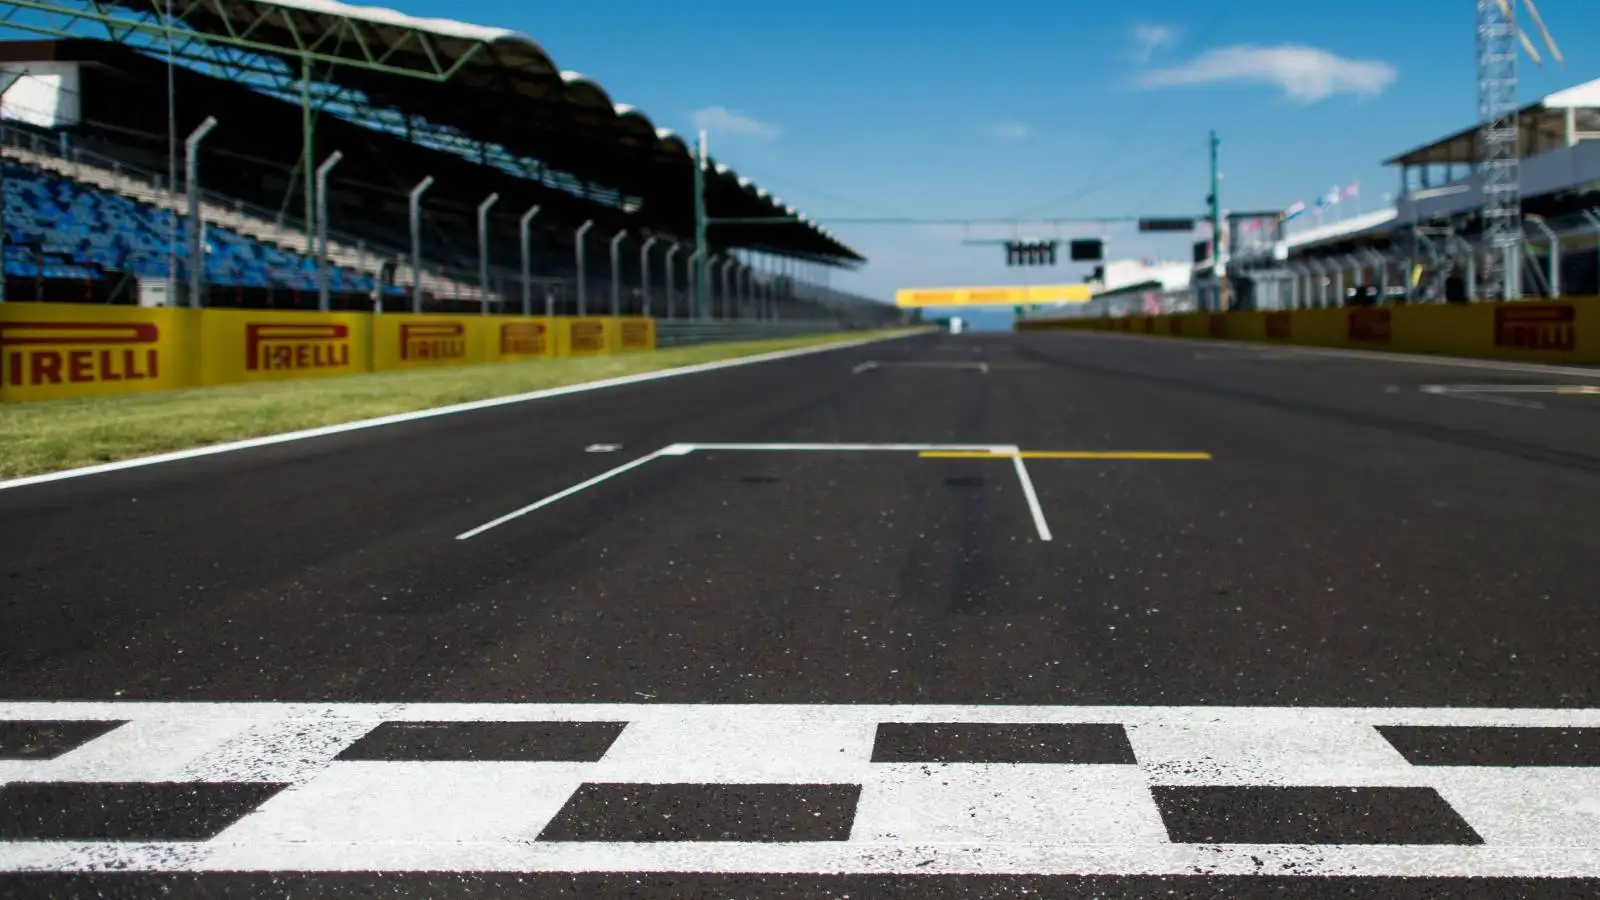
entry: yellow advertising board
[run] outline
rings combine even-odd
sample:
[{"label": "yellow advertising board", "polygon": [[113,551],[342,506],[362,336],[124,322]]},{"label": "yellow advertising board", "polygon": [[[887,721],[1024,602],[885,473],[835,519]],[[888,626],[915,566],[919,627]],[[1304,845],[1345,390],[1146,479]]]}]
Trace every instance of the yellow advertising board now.
[{"label": "yellow advertising board", "polygon": [[136,393],[190,386],[196,383],[194,347],[199,314],[190,310],[47,303],[0,303],[0,399],[11,402]]},{"label": "yellow advertising board", "polygon": [[1435,304],[1313,309],[1267,312],[1193,313],[1159,317],[1027,319],[1017,323],[1020,330],[1079,329],[1367,349],[1574,364],[1600,364],[1600,298],[1583,297],[1549,301],[1518,301],[1502,303]]},{"label": "yellow advertising board", "polygon": [[205,385],[332,376],[372,370],[371,315],[352,313],[291,312],[263,310],[208,309],[201,312],[201,383]]},{"label": "yellow advertising board", "polygon": [[325,313],[310,311],[154,308],[29,302],[0,304],[0,402],[19,402],[134,393],[188,387],[320,377],[376,371],[642,351],[656,348],[656,322],[646,317],[545,318],[512,316]]},{"label": "yellow advertising board", "polygon": [[560,318],[562,327],[559,337],[560,354],[564,356],[586,356],[601,355],[610,351],[613,341],[612,334],[616,329],[616,321],[598,317]]},{"label": "yellow advertising board", "polygon": [[385,314],[373,317],[374,368],[379,371],[433,367],[488,362],[486,341],[482,339],[482,332],[493,324],[489,317],[464,315],[454,316],[411,314]]},{"label": "yellow advertising board", "polygon": [[489,340],[489,346],[485,349],[486,359],[510,361],[552,357],[557,353],[557,344],[553,319],[494,316],[490,318],[488,327],[483,329],[483,335]]},{"label": "yellow advertising board", "polygon": [[1092,292],[1087,284],[1054,285],[934,288],[903,289],[896,292],[896,305],[903,308],[1046,304],[1057,303],[1082,303],[1091,300]]},{"label": "yellow advertising board", "polygon": [[635,352],[653,350],[656,346],[656,329],[654,319],[646,317],[623,317],[617,321],[616,335],[617,341],[615,348],[616,352]]}]

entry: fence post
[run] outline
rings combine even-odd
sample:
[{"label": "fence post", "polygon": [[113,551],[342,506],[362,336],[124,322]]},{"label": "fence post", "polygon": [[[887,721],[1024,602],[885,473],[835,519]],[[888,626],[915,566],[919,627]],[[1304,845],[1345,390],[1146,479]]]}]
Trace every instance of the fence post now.
[{"label": "fence post", "polygon": [[422,312],[423,296],[421,281],[421,222],[420,203],[422,195],[434,184],[434,178],[430,175],[422,179],[411,191],[409,197],[409,217],[411,248],[412,288],[412,313]]},{"label": "fence post", "polygon": [[[189,296],[185,305],[192,307],[204,306],[204,251],[199,206],[200,200],[198,176],[198,151],[200,143],[218,124],[216,117],[208,116],[185,140],[185,169],[189,239]],[[175,286],[169,285],[169,292]]]},{"label": "fence post", "polygon": [[585,268],[585,250],[584,243],[586,235],[594,223],[592,219],[587,221],[577,229],[575,242],[577,293],[577,314],[581,317],[587,315],[587,298]]},{"label": "fence post", "polygon": [[[530,240],[530,229],[531,223],[541,210],[541,206],[536,204],[526,211],[519,221],[519,238],[521,273],[522,311],[525,316],[531,315],[532,285],[531,281]],[[548,296],[546,316],[550,315]]]},{"label": "fence post", "polygon": [[315,171],[317,253],[319,296],[319,309],[325,313],[331,310],[327,228],[327,180],[330,172],[343,159],[342,152],[335,150]]},{"label": "fence post", "polygon": [[672,319],[674,311],[675,273],[672,264],[673,259],[681,249],[681,245],[674,243],[669,249],[665,256],[665,299],[664,304],[665,318]]},{"label": "fence post", "polygon": [[478,206],[477,215],[479,250],[479,268],[480,314],[489,315],[490,293],[488,225],[488,212],[499,200],[499,193],[492,193]]},{"label": "fence post", "polygon": [[627,230],[621,230],[615,234],[609,243],[611,275],[611,306],[610,313],[613,318],[621,315],[621,300],[620,243],[626,238]]},{"label": "fence post", "polygon": [[648,317],[651,310],[651,299],[648,261],[650,248],[659,241],[659,236],[651,236],[643,244],[641,249],[640,258],[641,308],[641,314]]},{"label": "fence post", "polygon": [[[699,264],[705,253],[701,250],[697,249],[688,259],[686,270],[689,278],[693,280],[692,289],[698,297],[699,287],[699,281],[704,278],[704,267]],[[690,303],[690,319],[694,321],[699,312],[695,303]]]}]

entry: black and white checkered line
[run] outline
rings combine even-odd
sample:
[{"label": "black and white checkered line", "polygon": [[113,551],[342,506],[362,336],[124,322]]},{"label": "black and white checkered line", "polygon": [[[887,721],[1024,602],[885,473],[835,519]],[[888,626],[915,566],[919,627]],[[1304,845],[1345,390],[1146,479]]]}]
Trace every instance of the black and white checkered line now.
[{"label": "black and white checkered line", "polygon": [[616,871],[1121,874],[1190,873],[1600,877],[1600,710],[1357,709],[1105,707],[382,704],[0,703],[0,870],[299,871]]}]

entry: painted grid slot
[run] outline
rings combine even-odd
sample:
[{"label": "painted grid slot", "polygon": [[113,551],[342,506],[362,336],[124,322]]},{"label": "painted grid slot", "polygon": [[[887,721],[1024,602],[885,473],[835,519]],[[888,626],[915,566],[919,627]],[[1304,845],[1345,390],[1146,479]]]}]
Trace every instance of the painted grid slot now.
[{"label": "painted grid slot", "polygon": [[[202,831],[179,815],[156,840],[146,830],[93,839],[84,804],[61,837],[0,840],[0,871],[473,871],[1002,874],[1169,874],[1600,877],[1600,766],[1413,765],[1385,735],[1403,729],[1519,729],[1505,745],[1517,753],[1564,745],[1548,728],[1583,736],[1600,727],[1600,709],[1073,707],[859,705],[0,703],[0,721],[127,721],[126,725],[54,758],[0,761],[8,791],[113,792],[151,780],[220,797],[243,786],[260,794],[251,812],[228,806]],[[388,723],[564,723],[627,723],[596,761],[345,761],[339,755]],[[1090,743],[1121,731],[1133,756],[1061,755],[1062,762],[873,762],[880,728],[957,725],[965,759],[1012,757],[1048,730],[1004,732],[995,726],[1067,726]],[[699,819],[668,826],[637,814],[699,808]],[[759,797],[788,798],[775,818],[743,813]],[[1432,733],[1434,747],[1467,734]]]}]

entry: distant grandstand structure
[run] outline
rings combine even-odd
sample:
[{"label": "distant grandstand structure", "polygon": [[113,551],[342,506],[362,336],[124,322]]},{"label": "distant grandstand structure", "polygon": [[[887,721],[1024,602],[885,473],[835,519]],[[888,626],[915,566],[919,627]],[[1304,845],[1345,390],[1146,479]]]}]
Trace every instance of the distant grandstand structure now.
[{"label": "distant grandstand structure", "polygon": [[[1384,161],[1399,172],[1393,205],[1331,223],[1266,222],[1257,214],[1230,214],[1225,241],[1232,308],[1271,310],[1389,302],[1466,302],[1482,295],[1477,281],[1486,256],[1478,125],[1472,125]],[[1600,294],[1600,83],[1599,79],[1548,95],[1519,109],[1521,224],[1520,264],[1503,270],[1515,281],[1509,292],[1517,299]],[[1119,283],[1107,278],[1089,303],[1050,314],[1072,316],[1126,315],[1218,309],[1212,260],[1201,242],[1187,277]],[[1106,272],[1120,265],[1137,272],[1139,263],[1107,263]]]},{"label": "distant grandstand structure", "polygon": [[[703,160],[705,214],[715,220],[794,218],[789,224],[715,224],[707,236],[709,307],[694,310],[696,157],[687,141],[611,97],[592,79],[560,68],[532,39],[512,32],[321,0],[177,0],[140,0],[15,0],[0,3],[0,27],[46,37],[0,43],[0,151],[4,158],[4,299],[308,308],[649,314],[672,318],[893,320],[899,314],[889,305],[827,289],[819,272],[865,262],[835,235],[714,159]],[[197,186],[185,183],[184,140],[213,116],[218,124],[197,145]],[[318,202],[313,171],[328,171],[326,196]]]}]

